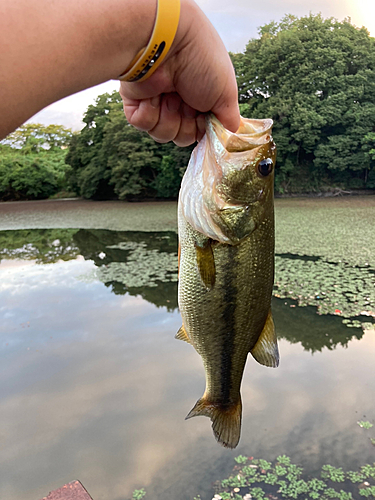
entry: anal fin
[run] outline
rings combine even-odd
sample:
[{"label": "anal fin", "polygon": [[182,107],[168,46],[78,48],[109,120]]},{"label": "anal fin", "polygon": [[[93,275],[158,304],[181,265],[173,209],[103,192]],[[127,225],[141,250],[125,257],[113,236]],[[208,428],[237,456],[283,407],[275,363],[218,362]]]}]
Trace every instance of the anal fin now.
[{"label": "anal fin", "polygon": [[182,325],[175,336],[176,339],[184,341],[188,343],[192,343],[191,342],[189,338],[183,325]]},{"label": "anal fin", "polygon": [[277,367],[279,364],[279,354],[274,324],[271,310],[270,310],[267,317],[264,327],[260,336],[254,348],[250,351],[253,357],[261,364],[270,367]]}]

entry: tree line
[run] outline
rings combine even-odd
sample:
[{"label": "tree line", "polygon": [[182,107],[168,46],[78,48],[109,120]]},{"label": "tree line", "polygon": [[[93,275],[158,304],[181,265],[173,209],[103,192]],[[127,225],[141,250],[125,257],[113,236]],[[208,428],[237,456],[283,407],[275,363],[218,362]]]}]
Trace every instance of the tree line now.
[{"label": "tree line", "polygon": [[38,124],[24,124],[0,143],[0,200],[6,201],[10,200],[47,198],[64,189],[67,184],[66,174],[67,166],[65,159],[70,141],[73,135],[71,130],[58,125],[45,126]]},{"label": "tree line", "polygon": [[[279,22],[272,22],[261,27],[257,38],[251,39],[242,53],[230,54],[238,80],[240,109],[243,116],[254,118],[271,117],[274,121],[274,138],[279,152],[275,178],[276,192],[282,194],[321,192],[337,189],[375,189],[375,41],[365,28],[357,28],[347,19],[341,22],[331,18],[326,20],[319,14],[299,18],[291,15],[286,16]],[[0,199],[48,197],[60,190],[72,191],[84,198],[134,200],[152,198],[176,198],[182,176],[193,148],[178,148],[172,143],[158,144],[147,135],[131,127],[125,119],[119,93],[99,95],[95,104],[88,107],[83,120],[86,126],[77,134],[58,126],[45,127],[25,125],[0,144]]]}]

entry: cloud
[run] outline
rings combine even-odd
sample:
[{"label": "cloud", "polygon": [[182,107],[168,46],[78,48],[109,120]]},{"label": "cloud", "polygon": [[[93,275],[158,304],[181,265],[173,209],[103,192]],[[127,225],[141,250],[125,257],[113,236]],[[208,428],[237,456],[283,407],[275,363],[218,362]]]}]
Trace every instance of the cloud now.
[{"label": "cloud", "polygon": [[80,92],[52,104],[41,111],[28,120],[28,122],[35,123],[41,123],[45,125],[54,124],[59,124],[77,131],[81,130],[84,125],[82,121],[83,116],[89,105],[95,103],[95,99],[101,94],[108,92],[109,93],[119,89],[119,82],[115,81],[109,81],[102,84]]}]

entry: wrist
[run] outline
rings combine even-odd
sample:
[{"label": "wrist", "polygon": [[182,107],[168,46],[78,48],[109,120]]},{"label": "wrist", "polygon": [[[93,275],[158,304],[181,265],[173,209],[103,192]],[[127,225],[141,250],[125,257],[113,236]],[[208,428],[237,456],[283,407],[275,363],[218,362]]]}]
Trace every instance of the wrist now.
[{"label": "wrist", "polygon": [[178,28],[180,16],[180,0],[157,0],[157,12],[153,30],[147,46],[142,48],[124,72],[119,76],[119,80],[127,82],[141,82],[149,78],[157,69],[161,64],[168,53],[174,40]]}]

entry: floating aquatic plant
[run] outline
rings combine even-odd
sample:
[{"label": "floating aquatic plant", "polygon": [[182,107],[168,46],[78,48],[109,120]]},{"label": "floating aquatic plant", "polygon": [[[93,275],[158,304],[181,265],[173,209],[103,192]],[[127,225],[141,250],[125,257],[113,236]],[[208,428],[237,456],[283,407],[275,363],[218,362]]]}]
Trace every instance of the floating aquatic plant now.
[{"label": "floating aquatic plant", "polygon": [[369,429],[373,427],[373,424],[368,421],[358,421],[357,424],[361,427],[367,429]]},{"label": "floating aquatic plant", "polygon": [[269,499],[274,500],[284,500],[288,499],[303,500],[316,499],[327,500],[331,499],[350,500],[361,497],[375,498],[375,464],[362,466],[359,471],[352,471],[344,472],[342,468],[337,468],[328,464],[323,466],[321,470],[321,477],[309,479],[303,477],[303,468],[292,463],[290,458],[284,455],[280,456],[273,462],[241,456],[234,458],[237,464],[234,468],[232,475],[225,479],[217,482],[215,486],[216,493],[212,500],[248,500],[252,499],[263,500]]},{"label": "floating aquatic plant", "polygon": [[139,490],[134,490],[132,497],[132,500],[141,500],[146,494],[145,488],[144,490],[143,488]]},{"label": "floating aquatic plant", "polygon": [[274,295],[279,298],[288,298],[296,300],[299,306],[316,306],[318,314],[326,314],[339,315],[343,317],[343,322],[348,327],[360,328],[364,322],[354,317],[367,317],[366,326],[373,325],[371,319],[375,317],[375,274],[366,268],[354,267],[348,264],[331,262],[319,259],[314,261],[283,256],[275,256],[275,278]]}]

